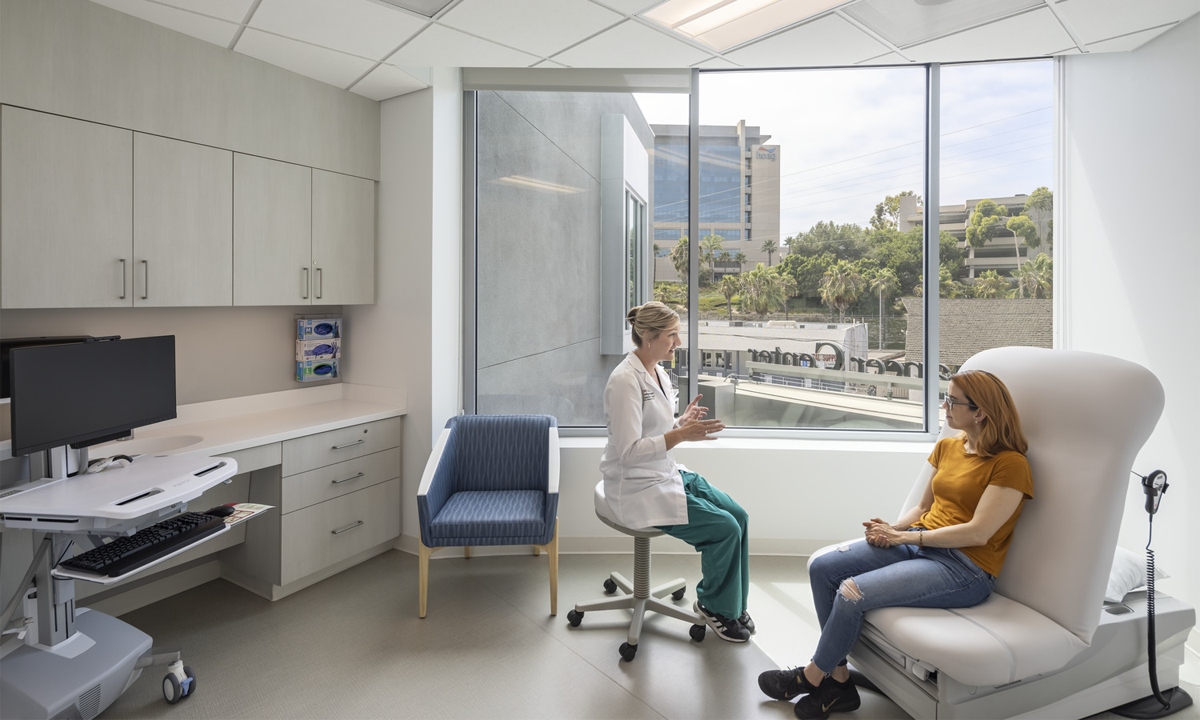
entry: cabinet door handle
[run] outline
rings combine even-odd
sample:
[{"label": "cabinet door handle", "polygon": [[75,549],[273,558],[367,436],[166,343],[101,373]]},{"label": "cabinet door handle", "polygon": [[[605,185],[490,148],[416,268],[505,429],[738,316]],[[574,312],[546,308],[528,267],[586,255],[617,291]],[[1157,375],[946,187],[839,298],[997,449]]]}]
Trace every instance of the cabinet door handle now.
[{"label": "cabinet door handle", "polygon": [[346,444],[332,446],[332,450],[338,450],[350,447],[364,443],[366,439],[360,439]]},{"label": "cabinet door handle", "polygon": [[355,475],[341,479],[331,481],[331,484],[337,485],[346,482],[360,478],[365,476],[366,473],[360,472]]},{"label": "cabinet door handle", "polygon": [[323,272],[322,268],[318,267],[316,269],[316,293],[315,295],[316,299],[321,299],[323,294]]},{"label": "cabinet door handle", "polygon": [[364,521],[360,520],[352,524],[336,530],[331,531],[331,534],[338,535],[348,531],[364,525]]},{"label": "cabinet door handle", "polygon": [[141,263],[143,267],[144,274],[143,281],[143,293],[141,297],[142,300],[148,299],[148,260],[142,260]]},{"label": "cabinet door handle", "polygon": [[302,283],[302,299],[309,299],[309,267],[302,267],[303,278]]},{"label": "cabinet door handle", "polygon": [[122,290],[119,299],[126,299],[127,291],[126,268],[126,261],[123,257],[117,261],[120,263],[122,279]]}]

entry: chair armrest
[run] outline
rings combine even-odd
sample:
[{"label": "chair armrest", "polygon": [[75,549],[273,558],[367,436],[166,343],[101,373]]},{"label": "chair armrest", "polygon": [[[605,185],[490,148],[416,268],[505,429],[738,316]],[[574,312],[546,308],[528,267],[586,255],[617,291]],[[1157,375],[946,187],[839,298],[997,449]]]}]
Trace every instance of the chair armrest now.
[{"label": "chair armrest", "polygon": [[434,482],[437,469],[452,431],[450,428],[445,428],[439,435],[431,454],[427,461],[418,490],[418,497],[423,496],[428,494],[430,489]]},{"label": "chair armrest", "polygon": [[560,454],[558,428],[554,426],[549,427],[548,460],[548,474],[547,493],[558,495],[559,490],[560,464]]},{"label": "chair armrest", "polygon": [[[452,429],[446,428],[441,433],[427,462],[418,491],[417,500],[418,518],[422,542],[428,547],[432,547],[431,522],[438,514],[452,493],[453,489],[452,469],[450,463],[454,454],[454,447],[451,441]],[[447,462],[444,467],[442,463],[443,457]]]}]

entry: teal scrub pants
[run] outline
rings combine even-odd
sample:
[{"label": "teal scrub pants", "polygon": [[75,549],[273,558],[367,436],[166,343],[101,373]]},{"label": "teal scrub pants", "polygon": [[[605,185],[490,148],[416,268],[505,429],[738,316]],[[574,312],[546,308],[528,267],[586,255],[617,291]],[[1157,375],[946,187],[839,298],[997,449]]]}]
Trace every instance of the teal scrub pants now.
[{"label": "teal scrub pants", "polygon": [[687,500],[688,523],[657,527],[666,534],[683,540],[701,553],[701,568],[703,577],[696,589],[697,598],[706,609],[735,620],[747,609],[746,600],[749,588],[748,535],[748,514],[729,496],[711,485],[702,477],[694,473],[681,471]]}]

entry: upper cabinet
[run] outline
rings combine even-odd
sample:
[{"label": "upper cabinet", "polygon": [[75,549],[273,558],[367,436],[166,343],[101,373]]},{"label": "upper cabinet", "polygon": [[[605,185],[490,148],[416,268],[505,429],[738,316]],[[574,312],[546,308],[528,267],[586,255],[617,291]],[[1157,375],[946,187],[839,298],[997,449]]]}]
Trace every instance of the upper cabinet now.
[{"label": "upper cabinet", "polygon": [[132,166],[133,132],[3,105],[0,109],[0,208],[0,264],[3,273],[0,306],[7,308],[54,308],[130,306],[133,295],[133,177]]},{"label": "upper cabinet", "polygon": [[370,180],[314,169],[312,175],[312,228],[313,304],[374,304],[375,228],[375,183]]},{"label": "upper cabinet", "polygon": [[245,306],[312,304],[311,234],[312,170],[307,167],[235,153],[234,160],[234,263],[236,269],[234,287],[234,304]]},{"label": "upper cabinet", "polygon": [[138,306],[230,306],[233,302],[233,152],[139,133],[134,136],[133,305]]}]

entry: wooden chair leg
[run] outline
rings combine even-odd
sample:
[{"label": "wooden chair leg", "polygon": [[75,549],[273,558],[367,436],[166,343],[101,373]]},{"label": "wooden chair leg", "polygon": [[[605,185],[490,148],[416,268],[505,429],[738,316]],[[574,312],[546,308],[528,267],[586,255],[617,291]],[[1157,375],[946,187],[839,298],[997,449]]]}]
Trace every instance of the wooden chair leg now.
[{"label": "wooden chair leg", "polygon": [[549,560],[550,591],[551,609],[551,616],[556,616],[557,612],[558,567],[558,520],[556,519],[553,540],[546,546]]},{"label": "wooden chair leg", "polygon": [[533,546],[533,552],[534,556],[539,556],[540,554],[540,546]]},{"label": "wooden chair leg", "polygon": [[468,546],[464,546],[463,548],[463,552],[464,558],[465,558],[469,559],[471,556],[470,547]]},{"label": "wooden chair leg", "polygon": [[434,548],[429,548],[419,541],[419,618],[426,618],[426,613],[428,582],[428,569],[430,556],[434,552]]}]

